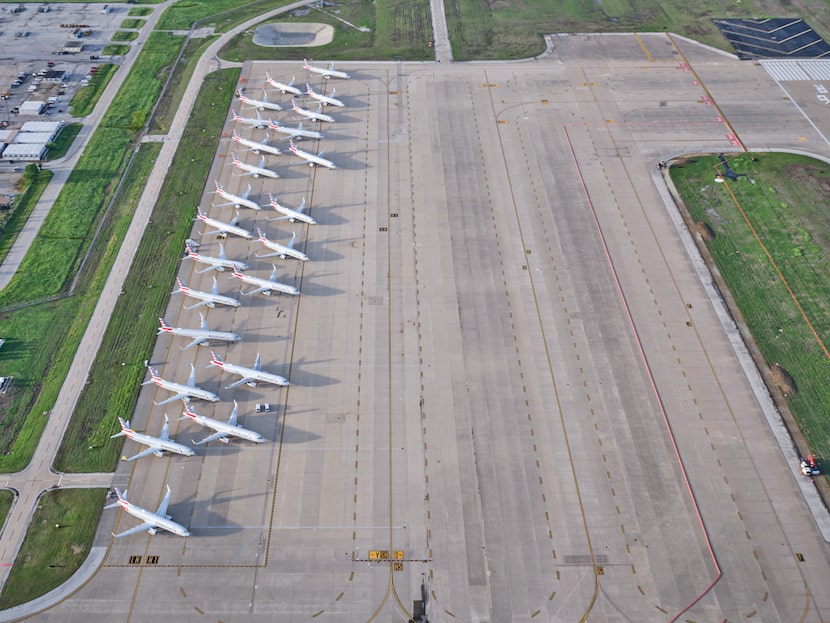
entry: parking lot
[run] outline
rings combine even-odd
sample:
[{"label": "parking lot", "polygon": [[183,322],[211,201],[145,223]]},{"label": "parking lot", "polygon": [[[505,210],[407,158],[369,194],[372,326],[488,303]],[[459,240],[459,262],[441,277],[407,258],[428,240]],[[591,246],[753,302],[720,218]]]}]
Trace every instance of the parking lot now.
[{"label": "parking lot", "polygon": [[[133,5],[126,4],[107,4],[109,13],[103,11],[104,4],[29,4],[0,4],[0,97],[0,122],[8,120],[10,128],[15,128],[33,117],[17,116],[13,111],[28,99],[47,101],[49,97],[57,97],[61,100],[49,111],[49,116],[70,121],[67,104],[93,66],[103,63],[120,63],[123,57],[105,57],[101,53]],[[37,73],[48,70],[66,71],[67,76],[63,83],[42,81],[36,84]],[[60,54],[69,41],[84,45],[82,51],[76,53]],[[17,86],[13,86],[16,80],[25,73],[26,77]]]}]

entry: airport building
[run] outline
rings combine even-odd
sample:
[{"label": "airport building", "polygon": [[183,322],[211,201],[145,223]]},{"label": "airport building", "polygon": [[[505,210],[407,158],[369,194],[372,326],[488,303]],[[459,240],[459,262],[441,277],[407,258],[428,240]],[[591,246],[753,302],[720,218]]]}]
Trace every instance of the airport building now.
[{"label": "airport building", "polygon": [[42,160],[45,156],[47,151],[46,145],[42,143],[33,144],[21,143],[11,143],[5,148],[0,156],[5,161],[30,161],[34,162]]},{"label": "airport building", "polygon": [[46,105],[45,101],[35,100],[25,100],[19,107],[19,115],[37,116],[42,113]]}]

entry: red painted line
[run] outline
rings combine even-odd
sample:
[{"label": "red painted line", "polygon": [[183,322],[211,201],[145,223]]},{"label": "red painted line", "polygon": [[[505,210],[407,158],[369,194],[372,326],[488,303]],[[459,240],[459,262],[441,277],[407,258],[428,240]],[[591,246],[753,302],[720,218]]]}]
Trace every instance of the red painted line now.
[{"label": "red painted line", "polygon": [[670,623],[674,623],[680,616],[691,608],[710,591],[723,575],[716,556],[689,478],[668,418],[667,413],[646,355],[617,272],[588,190],[583,177],[566,127],[562,125],[565,136],[580,182],[594,221],[613,278],[627,317],[629,325],[638,348],[648,378],[669,436],[670,441],[688,493],[694,508],[697,519],[709,554],[716,571],[716,576],[709,585],[688,604],[679,611],[670,619]]}]

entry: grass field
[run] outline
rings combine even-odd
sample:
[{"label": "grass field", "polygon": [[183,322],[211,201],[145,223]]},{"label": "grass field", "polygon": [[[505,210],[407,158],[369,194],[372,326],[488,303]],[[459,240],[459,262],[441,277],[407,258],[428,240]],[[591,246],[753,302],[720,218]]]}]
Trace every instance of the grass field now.
[{"label": "grass field", "polygon": [[0,529],[2,529],[9,512],[15,496],[14,492],[4,489],[0,491]]},{"label": "grass field", "polygon": [[152,13],[153,9],[149,7],[136,7],[129,9],[127,15],[131,17],[146,17]]},{"label": "grass field", "polygon": [[146,20],[140,19],[125,19],[120,24],[119,28],[124,29],[140,29],[146,22]]},{"label": "grass field", "polygon": [[130,50],[130,46],[123,44],[108,44],[103,47],[101,54],[107,56],[122,56],[127,54]]},{"label": "grass field", "polygon": [[157,29],[162,30],[188,29],[194,24],[198,27],[215,26],[217,32],[223,32],[234,25],[267,11],[289,3],[287,0],[260,0],[252,2],[248,0],[189,0],[173,4],[167,9],[157,25]]},{"label": "grass field", "polygon": [[23,603],[41,595],[65,582],[87,557],[94,533],[97,527],[106,496],[107,489],[59,489],[43,494],[12,570],[0,594],[0,610]]},{"label": "grass field", "polygon": [[75,117],[81,117],[88,116],[93,110],[103,92],[118,68],[116,64],[102,64],[94,75],[87,86],[77,90],[70,103],[70,114]]},{"label": "grass field", "polygon": [[[251,34],[239,34],[221,52],[222,58],[232,61],[257,60],[267,60],[277,57],[281,60],[300,59],[308,57],[330,60],[351,60],[369,58],[392,60],[398,57],[408,60],[428,60],[434,57],[429,44],[433,37],[428,0],[414,0],[410,2],[399,2],[356,0],[338,5],[336,17],[327,10],[311,10],[309,14],[300,16],[285,16],[271,22],[280,23],[303,22],[327,23],[333,26],[335,33],[332,43],[324,46],[267,48],[254,44]],[[345,25],[341,19],[357,26],[370,28],[367,33]]]},{"label": "grass field", "polygon": [[109,436],[118,430],[117,415],[130,416],[134,409],[141,383],[146,372],[143,362],[149,358],[156,338],[157,318],[166,306],[181,260],[184,241],[191,231],[195,208],[182,209],[181,205],[198,206],[219,141],[221,129],[239,76],[238,68],[211,73],[204,83],[173,163],[164,184],[124,287],[124,295],[120,297],[104,337],[104,341],[89,376],[89,382],[83,391],[55,463],[59,470],[68,472],[85,471],[93,472],[114,470],[124,439],[111,440]]},{"label": "grass field", "polygon": [[214,41],[215,37],[189,39],[179,61],[175,67],[168,87],[162,95],[150,123],[149,134],[165,134],[169,132],[173,117],[192,76],[194,70],[204,50]]},{"label": "grass field", "polygon": [[669,171],[693,221],[706,223],[715,236],[706,245],[768,367],[778,363],[789,373],[798,389],[787,398],[787,403],[811,449],[820,456],[830,457],[830,386],[827,382],[829,362],[827,349],[830,345],[830,224],[826,214],[826,206],[830,200],[830,165],[804,157],[788,154],[741,155],[729,161],[735,173],[746,173],[749,177],[715,184],[717,157],[699,157]]},{"label": "grass field", "polygon": [[52,171],[40,171],[36,180],[26,186],[15,199],[14,209],[4,213],[0,219],[0,228],[2,228],[2,236],[0,236],[0,262],[4,261],[25,224],[35,207],[41,195],[52,177]]},{"label": "grass field", "polygon": [[110,40],[114,42],[119,42],[132,41],[138,37],[138,31],[128,31],[120,30],[115,32],[111,35]]},{"label": "grass field", "polygon": [[53,145],[49,150],[46,160],[47,162],[56,160],[65,156],[69,148],[72,144],[82,128],[82,123],[72,123],[63,127],[55,140]]}]

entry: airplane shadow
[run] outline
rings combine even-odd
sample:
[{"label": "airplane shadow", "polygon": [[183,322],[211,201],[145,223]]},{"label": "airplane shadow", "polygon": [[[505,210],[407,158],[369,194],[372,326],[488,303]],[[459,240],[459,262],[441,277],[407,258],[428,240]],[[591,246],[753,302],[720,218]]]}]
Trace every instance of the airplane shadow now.
[{"label": "airplane shadow", "polygon": [[318,297],[325,297],[338,295],[344,293],[344,290],[323,285],[314,282],[314,279],[318,279],[332,275],[330,274],[323,274],[313,273],[303,277],[301,289],[303,295]]},{"label": "airplane shadow", "polygon": [[311,362],[305,360],[305,358],[299,358],[292,363],[289,381],[294,385],[305,387],[323,387],[341,383],[339,379],[316,373],[303,369],[303,366],[309,364],[324,363],[324,360]]}]

